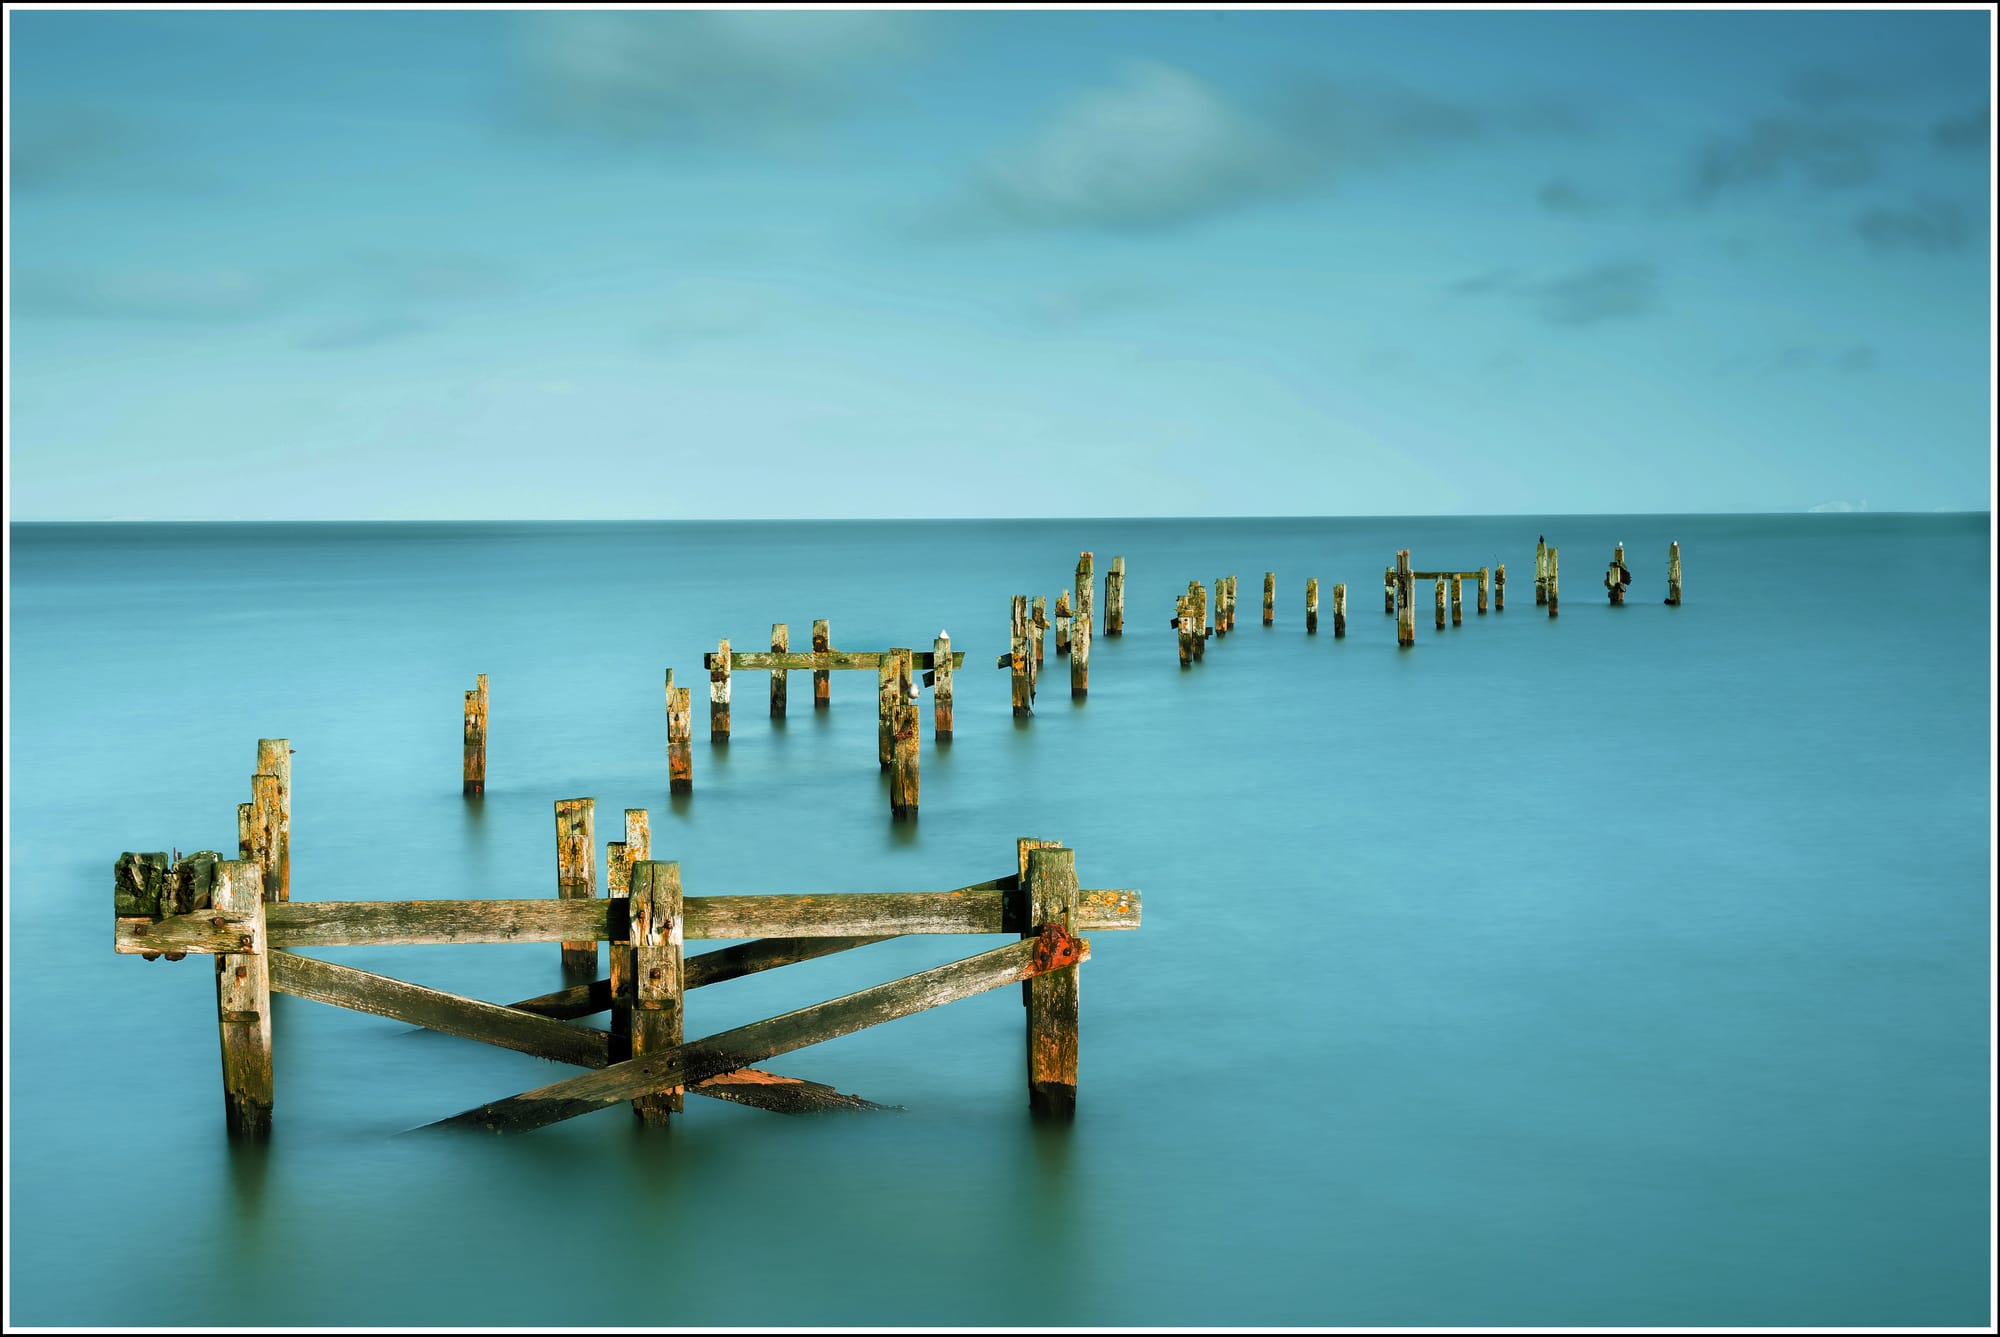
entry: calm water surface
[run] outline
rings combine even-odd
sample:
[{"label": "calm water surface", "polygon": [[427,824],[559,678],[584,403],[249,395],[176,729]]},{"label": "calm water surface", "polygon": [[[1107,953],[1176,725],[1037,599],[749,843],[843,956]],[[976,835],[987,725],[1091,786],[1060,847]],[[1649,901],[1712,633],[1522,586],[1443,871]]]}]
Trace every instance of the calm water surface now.
[{"label": "calm water surface", "polygon": [[[13,526],[9,947],[11,1319],[19,1324],[699,1324],[1978,1325],[1988,1318],[1989,521],[1983,516],[853,524]],[[230,849],[260,735],[293,741],[295,899],[554,895],[553,800],[594,795],[603,841],[626,806],[650,809],[655,857],[680,859],[688,894],[947,888],[1005,873],[1020,834],[1073,845],[1083,885],[1141,888],[1144,929],[1098,936],[1084,975],[1080,1117],[1055,1131],[1028,1121],[1019,994],[1006,989],[771,1062],[909,1111],[797,1121],[701,1099],[663,1136],[612,1110],[518,1139],[394,1134],[567,1073],[553,1064],[290,998],[276,999],[277,1134],[266,1152],[225,1143],[210,968],[112,955],[110,866],[121,849]],[[927,646],[941,627],[964,652],[954,743],[924,742],[921,820],[892,826],[874,752],[873,675],[837,674],[829,713],[795,674],[788,721],[765,717],[762,674],[738,678],[733,742],[711,749],[698,719],[693,798],[667,797],[661,670],[689,682],[720,635],[755,649],[781,619],[801,646],[822,616],[840,647]],[[1094,642],[1089,702],[1071,704],[1056,660],[1031,722],[1010,719],[1003,652],[1010,594],[1056,594],[1083,548],[1128,558],[1128,634]],[[990,937],[898,940],[692,995],[694,1037],[997,945]],[[556,945],[329,950],[328,958],[501,1002],[562,984]],[[1509,564],[1509,608],[1439,634],[1422,589],[1417,649],[1399,653],[1377,573],[1405,545],[1421,567]],[[1182,673],[1167,620],[1178,589],[1239,574],[1239,631]],[[493,680],[489,793],[459,796],[460,696],[480,670]],[[1533,606],[1532,548],[1544,531],[1565,555],[1561,619]],[[1619,540],[1638,578],[1628,607],[1607,608],[1599,578]],[[1686,605],[1662,608],[1667,541],[1683,544]],[[1264,570],[1280,576],[1278,625],[1257,625]],[[1332,583],[1350,584],[1350,635],[1331,637]],[[1321,633],[1302,633],[1305,578],[1322,585]]]}]

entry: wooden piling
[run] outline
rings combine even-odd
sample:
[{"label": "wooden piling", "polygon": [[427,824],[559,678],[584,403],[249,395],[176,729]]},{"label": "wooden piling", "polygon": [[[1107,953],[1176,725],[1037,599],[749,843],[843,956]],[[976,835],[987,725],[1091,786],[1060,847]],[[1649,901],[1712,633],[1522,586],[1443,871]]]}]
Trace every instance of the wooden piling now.
[{"label": "wooden piling", "polygon": [[1677,540],[1670,543],[1668,566],[1668,592],[1665,602],[1668,606],[1679,606],[1682,598],[1682,580],[1680,555]]},{"label": "wooden piling", "polygon": [[1214,589],[1212,627],[1214,636],[1219,639],[1226,636],[1229,630],[1227,614],[1227,586],[1225,578],[1217,577]]},{"label": "wooden piling", "polygon": [[[829,708],[830,703],[830,692],[831,670],[815,670],[813,677],[814,703],[815,709]],[[814,620],[812,631],[812,645],[814,653],[829,653],[830,649],[829,621],[825,619]]]},{"label": "wooden piling", "polygon": [[1344,638],[1346,630],[1346,585],[1338,582],[1333,588],[1334,637]]},{"label": "wooden piling", "polygon": [[[596,861],[594,837],[594,798],[556,800],[554,805],[558,848],[558,897],[564,900],[588,900],[596,897]],[[597,940],[562,941],[561,960],[566,974],[582,973],[594,976],[598,961]]]},{"label": "wooden piling", "polygon": [[[788,671],[783,669],[770,670],[770,716],[781,718],[786,715],[787,703],[787,685]],[[772,625],[771,651],[775,654],[787,653],[789,649],[789,632],[787,623],[776,623]]]},{"label": "wooden piling", "polygon": [[476,675],[477,688],[464,694],[463,774],[462,794],[467,795],[483,794],[485,779],[488,694],[488,676],[483,673]]},{"label": "wooden piling", "polygon": [[230,1136],[258,1139],[269,1135],[274,1097],[268,948],[261,866],[249,860],[228,860],[215,863],[212,906],[217,927],[235,935],[240,950],[216,954],[217,1002],[226,1121]]},{"label": "wooden piling", "polygon": [[1177,599],[1175,615],[1179,661],[1182,668],[1191,667],[1194,641],[1193,616],[1190,610],[1188,596],[1184,595]]},{"label": "wooden piling", "polygon": [[711,743],[728,743],[730,734],[731,656],[729,641],[723,637],[713,658],[713,666],[710,670],[710,709]]},{"label": "wooden piling", "polygon": [[1506,568],[1503,563],[1495,567],[1493,584],[1494,606],[1494,612],[1504,611],[1504,595],[1506,579]]},{"label": "wooden piling", "polygon": [[942,630],[934,641],[933,658],[934,739],[938,742],[949,742],[953,735],[953,679],[952,656],[948,632]]},{"label": "wooden piling", "polygon": [[1027,607],[1027,596],[1012,597],[1010,643],[1011,687],[1012,714],[1014,718],[1025,718],[1032,715],[1033,689],[1031,675],[1032,668]]},{"label": "wooden piling", "polygon": [[1396,580],[1392,573],[1385,570],[1384,583],[1385,614],[1394,615],[1397,610]]},{"label": "wooden piling", "polygon": [[1058,593],[1054,616],[1055,644],[1056,652],[1059,657],[1069,654],[1071,646],[1071,595],[1067,589]]},{"label": "wooden piling", "polygon": [[898,687],[895,654],[893,650],[877,664],[878,680],[878,761],[880,770],[888,770],[892,762],[894,742],[894,727]]},{"label": "wooden piling", "polygon": [[1124,600],[1125,559],[1122,555],[1114,557],[1105,579],[1106,601],[1104,623],[1104,634],[1107,638],[1122,636]]},{"label": "wooden piling", "polygon": [[1271,626],[1274,622],[1275,594],[1275,572],[1267,572],[1264,581],[1264,590],[1262,610],[1262,621],[1264,626]]},{"label": "wooden piling", "polygon": [[1490,584],[1490,570],[1483,565],[1480,569],[1477,590],[1477,613],[1482,616],[1488,613]]},{"label": "wooden piling", "polygon": [[252,777],[252,795],[248,849],[244,857],[258,864],[261,869],[260,887],[267,900],[275,900],[278,888],[277,867],[277,852],[281,822],[280,783],[278,777],[268,774],[257,774]]},{"label": "wooden piling", "polygon": [[1198,662],[1205,657],[1205,647],[1211,632],[1210,610],[1208,590],[1204,583],[1198,580],[1190,582],[1190,590],[1194,605],[1195,631],[1194,657]]},{"label": "wooden piling", "polygon": [[1548,615],[1552,620],[1558,616],[1558,573],[1557,548],[1549,545],[1546,549],[1546,576],[1545,581]]},{"label": "wooden piling", "polygon": [[[630,1049],[633,1059],[676,1047],[683,1042],[684,909],[679,863],[646,860],[633,863],[630,903],[631,935],[636,989],[631,1025]],[[684,1109],[683,1089],[679,1086],[632,1098],[633,1114],[644,1124],[667,1125],[670,1115]]]},{"label": "wooden piling", "polygon": [[1446,611],[1447,599],[1446,582],[1444,578],[1440,577],[1435,580],[1435,625],[1437,630],[1443,630],[1446,625]]},{"label": "wooden piling", "polygon": [[1233,574],[1226,577],[1226,618],[1229,630],[1234,631],[1236,619],[1237,593],[1237,577]]},{"label": "wooden piling", "polygon": [[1539,607],[1547,602],[1548,557],[1544,537],[1538,536],[1535,559],[1535,603]]},{"label": "wooden piling", "polygon": [[892,715],[892,746],[890,795],[892,820],[915,818],[919,805],[920,710],[912,656],[908,650],[893,651],[895,698]]},{"label": "wooden piling", "polygon": [[1630,582],[1630,573],[1624,559],[1624,545],[1621,543],[1616,546],[1613,558],[1607,568],[1605,583],[1609,603],[1614,606],[1620,606],[1624,603],[1625,591]]},{"label": "wooden piling", "polygon": [[259,739],[257,747],[257,762],[255,774],[270,775],[276,779],[275,816],[270,862],[266,865],[264,877],[264,896],[270,902],[288,902],[289,898],[291,750],[287,739]]},{"label": "wooden piling", "polygon": [[1414,618],[1414,579],[1411,566],[1409,550],[1400,550],[1397,555],[1395,596],[1399,647],[1413,647],[1415,643]]},{"label": "wooden piling", "polygon": [[[636,996],[634,984],[636,965],[630,936],[628,915],[624,935],[609,938],[607,948],[609,988],[612,1002],[610,1024],[612,1060],[617,1061],[630,1057],[631,1008]],[[625,840],[607,844],[606,877],[607,899],[627,901],[628,912],[632,866],[650,858],[649,816],[645,809],[625,809]],[[615,914],[610,918],[614,935],[618,933],[619,919]]]},{"label": "wooden piling", "polygon": [[1306,587],[1306,630],[1308,634],[1316,634],[1318,622],[1318,582],[1316,578],[1309,578]]},{"label": "wooden piling", "polygon": [[676,688],[673,681],[673,670],[667,669],[665,677],[665,694],[668,729],[668,756],[671,794],[682,795],[692,793],[691,704],[691,691],[687,688]]},{"label": "wooden piling", "polygon": [[1462,625],[1462,576],[1453,575],[1450,582],[1450,602],[1451,624],[1455,626]]},{"label": "wooden piling", "polygon": [[[1051,971],[1028,981],[1027,1016],[1027,1059],[1030,1109],[1040,1118],[1067,1119],[1074,1117],[1078,1069],[1079,972],[1075,967]],[[1039,935],[1044,926],[1055,926],[1066,934],[1073,931],[1078,894],[1073,850],[1044,847],[1027,851],[1028,936]]]},{"label": "wooden piling", "polygon": [[246,802],[238,805],[238,857],[242,859],[251,859],[254,836],[254,804]]},{"label": "wooden piling", "polygon": [[1073,699],[1086,698],[1088,690],[1088,660],[1093,628],[1094,560],[1090,550],[1081,552],[1075,572],[1076,605],[1071,627],[1071,695]]}]

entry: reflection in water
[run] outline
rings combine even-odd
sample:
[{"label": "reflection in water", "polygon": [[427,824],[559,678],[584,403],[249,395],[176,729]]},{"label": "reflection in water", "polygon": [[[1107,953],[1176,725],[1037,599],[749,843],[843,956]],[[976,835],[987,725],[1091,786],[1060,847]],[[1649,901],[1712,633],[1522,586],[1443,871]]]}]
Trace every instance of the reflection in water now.
[{"label": "reflection in water", "polygon": [[275,1125],[270,1137],[253,1140],[230,1139],[226,1148],[227,1169],[233,1207],[229,1215],[231,1226],[245,1238],[254,1235],[263,1213],[273,1142],[278,1135]]}]

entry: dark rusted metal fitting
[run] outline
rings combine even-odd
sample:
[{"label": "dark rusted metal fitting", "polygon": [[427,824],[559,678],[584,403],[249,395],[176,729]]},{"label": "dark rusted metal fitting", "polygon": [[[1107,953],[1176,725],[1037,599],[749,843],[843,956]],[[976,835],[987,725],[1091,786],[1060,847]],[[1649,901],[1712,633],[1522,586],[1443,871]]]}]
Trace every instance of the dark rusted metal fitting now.
[{"label": "dark rusted metal fitting", "polygon": [[1038,973],[1076,964],[1083,957],[1083,940],[1065,930],[1060,924],[1050,923],[1040,928],[1032,962]]}]

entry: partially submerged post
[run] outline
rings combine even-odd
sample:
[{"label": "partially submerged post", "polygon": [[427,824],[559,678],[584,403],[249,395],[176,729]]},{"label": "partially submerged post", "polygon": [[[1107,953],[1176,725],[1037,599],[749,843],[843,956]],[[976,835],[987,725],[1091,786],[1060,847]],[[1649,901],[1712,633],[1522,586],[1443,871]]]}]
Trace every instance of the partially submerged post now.
[{"label": "partially submerged post", "polygon": [[[684,905],[678,863],[646,860],[633,863],[630,905],[630,929],[636,986],[630,1046],[633,1058],[677,1047],[683,1042],[684,944]],[[674,1087],[631,1099],[634,1114],[643,1124],[666,1125],[671,1114],[683,1110],[683,1087]]]},{"label": "partially submerged post", "polygon": [[1400,550],[1397,555],[1395,600],[1396,604],[1398,640],[1399,647],[1413,647],[1415,643],[1414,618],[1414,578],[1412,572],[1409,550]]},{"label": "partially submerged post", "polygon": [[1182,668],[1190,668],[1193,655],[1193,618],[1189,605],[1189,596],[1183,595],[1177,599],[1175,613],[1179,661]]},{"label": "partially submerged post", "polygon": [[215,862],[212,901],[216,928],[234,933],[239,950],[216,954],[217,1001],[226,1120],[230,1135],[257,1139],[269,1135],[274,1100],[268,942],[260,865],[241,859]]},{"label": "partially submerged post", "polygon": [[1490,574],[1489,569],[1483,565],[1480,569],[1477,590],[1477,614],[1484,616],[1488,611],[1489,602]]},{"label": "partially submerged post", "polygon": [[[814,709],[824,709],[830,705],[830,691],[831,671],[822,669],[813,671]],[[827,619],[814,620],[812,634],[812,649],[817,654],[830,653],[830,625]]]},{"label": "partially submerged post", "polygon": [[1056,651],[1059,657],[1070,653],[1071,642],[1071,604],[1069,591],[1063,590],[1058,593],[1054,616]]},{"label": "partially submerged post", "polygon": [[1318,622],[1318,582],[1316,578],[1309,578],[1306,587],[1306,630],[1308,634],[1316,634]]},{"label": "partially submerged post", "polygon": [[1446,580],[1442,577],[1435,579],[1435,626],[1437,630],[1443,630],[1446,625],[1446,605],[1447,601]]},{"label": "partially submerged post", "polygon": [[483,794],[485,780],[488,691],[488,677],[483,673],[476,676],[476,689],[464,693],[463,795]]},{"label": "partially submerged post", "polygon": [[[1053,970],[1027,981],[1027,1045],[1029,1101],[1033,1113],[1043,1118],[1066,1119],[1074,1117],[1078,1066],[1079,971],[1074,968]],[[1027,933],[1055,950],[1072,939],[1079,892],[1072,849],[1041,847],[1027,850]]]},{"label": "partially submerged post", "polygon": [[1336,638],[1344,638],[1346,627],[1346,585],[1338,582],[1333,588],[1334,634]]},{"label": "partially submerged post", "polygon": [[269,902],[289,902],[290,866],[291,769],[289,744],[287,739],[259,739],[257,746],[256,776],[271,776],[275,782],[270,800],[273,812],[269,859],[264,863],[263,896]]},{"label": "partially submerged post", "polygon": [[1397,610],[1397,598],[1395,578],[1391,571],[1385,570],[1384,583],[1385,614],[1393,615]]},{"label": "partially submerged post", "polygon": [[1535,601],[1537,606],[1547,603],[1547,588],[1549,561],[1544,536],[1538,536],[1535,559]]},{"label": "partially submerged post", "polygon": [[[558,848],[558,896],[564,900],[588,900],[596,897],[596,865],[594,835],[594,798],[556,800],[554,805]],[[595,975],[598,958],[596,939],[561,942],[561,960],[565,973]]]},{"label": "partially submerged post", "polygon": [[1681,566],[1680,555],[1677,540],[1670,543],[1668,566],[1668,593],[1665,602],[1668,606],[1680,606],[1682,592],[1681,585]]},{"label": "partially submerged post", "polygon": [[1494,609],[1496,613],[1504,610],[1504,595],[1506,579],[1506,568],[1504,564],[1500,564],[1495,568],[1493,585],[1494,601]]},{"label": "partially submerged post", "polygon": [[1604,578],[1609,603],[1614,606],[1623,606],[1626,588],[1631,584],[1631,575],[1624,559],[1624,547],[1621,542],[1616,548]]},{"label": "partially submerged post", "polygon": [[934,739],[939,742],[950,741],[953,735],[953,683],[952,656],[948,632],[942,630],[934,641],[932,679],[934,698]]},{"label": "partially submerged post", "polygon": [[1450,604],[1451,622],[1453,626],[1462,625],[1462,588],[1463,578],[1459,575],[1453,575],[1450,581]]},{"label": "partially submerged post", "polygon": [[1092,633],[1094,588],[1093,555],[1089,550],[1080,554],[1075,573],[1076,607],[1071,629],[1071,695],[1074,700],[1088,696],[1088,660]]},{"label": "partially submerged post", "polygon": [[672,669],[667,669],[665,679],[665,690],[668,731],[668,756],[671,794],[680,795],[692,793],[691,711],[691,689],[674,687]]},{"label": "partially submerged post", "polygon": [[902,820],[916,816],[919,804],[920,710],[912,653],[907,650],[892,651],[896,694],[892,716],[891,801],[892,819]]},{"label": "partially submerged post", "polygon": [[1227,635],[1229,629],[1226,578],[1218,577],[1215,582],[1213,601],[1213,620],[1212,624],[1214,635],[1219,639]]},{"label": "partially submerged post", "polygon": [[1015,719],[1032,716],[1033,685],[1026,596],[1017,596],[1012,598],[1010,646],[1011,688],[1012,714]]},{"label": "partially submerged post", "polygon": [[[610,1032],[612,1036],[611,1055],[614,1061],[630,1056],[631,1009],[636,997],[635,980],[636,965],[629,929],[629,913],[625,937],[616,936],[618,920],[614,914],[611,921],[614,935],[608,941],[608,985],[612,999]],[[625,809],[625,840],[607,844],[606,899],[629,902],[632,866],[650,859],[649,817],[645,809]]]},{"label": "partially submerged post", "polygon": [[1106,598],[1104,634],[1107,638],[1122,636],[1124,599],[1125,560],[1123,556],[1114,556],[1105,580]]},{"label": "partially submerged post", "polygon": [[1190,581],[1189,589],[1194,619],[1194,635],[1193,656],[1198,661],[1204,659],[1206,642],[1211,633],[1208,589],[1202,581]]},{"label": "partially submerged post", "polygon": [[1233,574],[1226,577],[1226,617],[1229,629],[1232,633],[1235,626],[1237,599],[1237,577]]},{"label": "partially submerged post", "polygon": [[712,743],[727,743],[730,733],[730,646],[727,638],[722,638],[712,661],[710,672],[710,722]]},{"label": "partially submerged post", "polygon": [[878,760],[880,769],[888,770],[892,764],[897,698],[900,688],[896,665],[897,650],[892,650],[877,663],[878,681]]},{"label": "partially submerged post", "polygon": [[[770,672],[770,684],[769,695],[771,716],[781,718],[785,716],[787,707],[787,670],[775,669]],[[771,650],[774,654],[788,653],[789,648],[789,632],[787,623],[776,623],[772,625]]]},{"label": "partially submerged post", "polygon": [[1262,612],[1262,624],[1270,627],[1274,622],[1275,596],[1275,573],[1267,571],[1264,581]]},{"label": "partially submerged post", "polygon": [[1551,546],[1546,549],[1546,602],[1549,610],[1548,615],[1552,620],[1558,616],[1558,572],[1557,547]]}]

